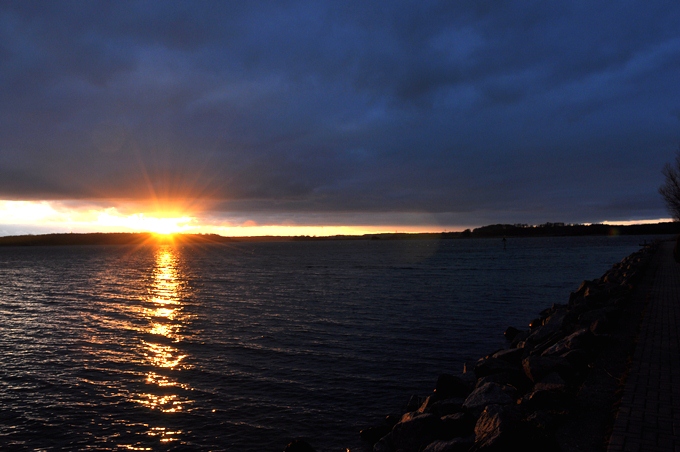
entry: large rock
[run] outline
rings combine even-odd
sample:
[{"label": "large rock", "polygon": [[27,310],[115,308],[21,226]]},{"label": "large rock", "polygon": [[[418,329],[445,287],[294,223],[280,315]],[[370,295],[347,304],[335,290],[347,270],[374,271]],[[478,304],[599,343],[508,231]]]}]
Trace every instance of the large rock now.
[{"label": "large rock", "polygon": [[518,367],[504,359],[498,358],[490,357],[478,360],[474,368],[474,372],[477,378],[481,378],[486,376],[504,372],[516,370]]},{"label": "large rock", "polygon": [[487,405],[509,405],[515,403],[514,395],[515,389],[509,386],[490,382],[482,385],[473,391],[464,402],[463,407],[473,413],[475,416],[482,412]]},{"label": "large rock", "polygon": [[557,356],[543,356],[533,355],[523,359],[523,366],[526,376],[535,383],[540,381],[547,375],[553,372],[558,372],[563,378],[567,379],[573,375],[574,371],[569,362],[566,358]]},{"label": "large rock", "polygon": [[448,439],[472,435],[475,422],[475,418],[467,413],[458,412],[460,413],[451,414],[441,417],[442,424],[441,431],[442,438]]},{"label": "large rock", "polygon": [[405,408],[405,412],[410,412],[415,411],[422,405],[423,401],[420,396],[416,395],[412,395],[409,399]]},{"label": "large rock", "polygon": [[567,360],[576,373],[585,373],[588,369],[589,365],[591,362],[592,353],[582,350],[572,350],[560,356]]},{"label": "large rock", "polygon": [[525,344],[527,339],[530,335],[531,334],[531,330],[523,330],[521,331],[515,335],[511,342],[510,347],[513,348],[523,348],[525,347],[520,347],[519,344]]},{"label": "large rock", "polygon": [[504,337],[509,341],[513,341],[515,338],[521,331],[514,327],[510,326],[505,330],[504,335]]},{"label": "large rock", "polygon": [[437,400],[436,396],[432,395],[429,395],[416,411],[419,413],[430,412],[432,406]]},{"label": "large rock", "polygon": [[576,291],[570,294],[570,303],[574,299],[580,296],[581,297],[585,296],[586,291],[599,285],[599,280],[584,280],[580,285]]},{"label": "large rock", "polygon": [[[581,329],[583,328],[587,328],[595,333],[599,334],[608,332],[608,328],[620,315],[620,310],[612,306],[596,309],[584,312],[579,316],[578,321],[577,328]],[[594,324],[598,324],[597,327],[593,327]]]},{"label": "large rock", "polygon": [[587,327],[574,332],[568,336],[564,338],[545,350],[542,354],[544,356],[557,355],[561,355],[575,349],[591,349],[595,342],[595,338],[592,332]]},{"label": "large rock", "polygon": [[391,428],[386,424],[381,425],[369,427],[364,429],[360,431],[360,438],[364,441],[372,445],[376,443],[391,431]]},{"label": "large rock", "polygon": [[536,344],[541,343],[558,333],[562,328],[567,312],[567,308],[558,308],[548,318],[544,320],[542,326],[535,329],[527,339],[530,343]]},{"label": "large rock", "polygon": [[524,357],[524,350],[515,348],[511,348],[509,349],[501,350],[493,354],[491,357],[499,359],[506,361],[511,364],[519,366],[521,362]]},{"label": "large rock", "polygon": [[441,374],[437,380],[435,391],[439,399],[445,399],[453,397],[467,397],[470,392],[470,386],[460,377],[449,374]]},{"label": "large rock", "polygon": [[473,450],[478,451],[502,451],[517,450],[516,447],[521,446],[522,428],[522,417],[518,408],[513,405],[490,405],[482,412],[475,426],[475,445]]},{"label": "large rock", "polygon": [[491,382],[503,385],[510,385],[522,392],[526,391],[532,386],[532,382],[526,376],[521,365],[512,371],[510,371],[494,374],[481,378],[477,382],[476,388]]},{"label": "large rock", "polygon": [[427,405],[426,409],[423,410],[423,412],[430,412],[440,417],[460,412],[462,411],[462,406],[465,400],[465,399],[457,397],[440,400],[433,403]]},{"label": "large rock", "polygon": [[430,413],[419,413],[406,413],[400,422],[393,427],[391,434],[391,440],[395,447],[396,452],[418,452],[420,448],[428,444],[437,438],[440,432],[441,426],[441,421],[439,417]]},{"label": "large rock", "polygon": [[535,385],[532,391],[524,395],[521,400],[521,407],[529,411],[544,410],[558,410],[568,407],[573,396],[568,393],[566,383],[557,372],[553,372],[544,377],[540,382]]},{"label": "large rock", "polygon": [[556,441],[555,434],[555,430],[558,423],[558,416],[549,410],[539,410],[530,414],[524,421],[525,429],[525,446],[523,450],[540,452],[549,451],[556,451],[561,449]]},{"label": "large rock", "polygon": [[395,452],[395,447],[392,436],[392,433],[389,433],[378,441],[373,447],[373,452]]}]

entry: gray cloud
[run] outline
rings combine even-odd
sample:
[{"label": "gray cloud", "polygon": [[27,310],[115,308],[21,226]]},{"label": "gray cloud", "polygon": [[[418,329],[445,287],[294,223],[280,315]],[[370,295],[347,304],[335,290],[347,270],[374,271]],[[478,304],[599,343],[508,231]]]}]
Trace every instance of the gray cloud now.
[{"label": "gray cloud", "polygon": [[2,2],[0,16],[0,199],[142,200],[150,197],[211,199],[216,210],[301,218],[364,218],[371,213],[414,213],[457,224],[503,221],[587,221],[666,216],[657,192],[663,163],[671,159],[680,139],[678,116],[680,57],[679,7],[671,4],[570,2],[564,4],[475,2],[471,5],[442,2],[105,2]]}]

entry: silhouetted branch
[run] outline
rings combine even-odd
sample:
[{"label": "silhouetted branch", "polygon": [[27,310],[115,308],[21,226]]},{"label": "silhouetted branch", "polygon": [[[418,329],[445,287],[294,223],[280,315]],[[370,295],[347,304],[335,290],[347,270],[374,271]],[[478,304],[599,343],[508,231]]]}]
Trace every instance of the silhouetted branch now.
[{"label": "silhouetted branch", "polygon": [[675,221],[680,221],[680,149],[679,147],[675,160],[675,165],[671,165],[670,163],[666,163],[662,171],[662,172],[665,177],[665,183],[659,188],[659,192],[662,196],[670,213]]}]

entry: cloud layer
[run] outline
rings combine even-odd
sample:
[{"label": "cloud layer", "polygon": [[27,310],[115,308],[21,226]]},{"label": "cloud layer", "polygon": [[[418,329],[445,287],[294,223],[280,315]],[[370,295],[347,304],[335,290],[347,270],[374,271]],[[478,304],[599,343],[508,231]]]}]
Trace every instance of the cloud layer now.
[{"label": "cloud layer", "polygon": [[663,2],[527,2],[503,4],[496,2],[319,2],[39,2],[2,2],[0,17],[0,199],[40,199],[127,203],[157,202],[208,206],[214,216],[237,214],[258,221],[336,222],[425,221],[443,225],[471,225],[497,222],[592,221],[666,217],[658,191],[663,163],[672,160],[680,140],[680,6]]}]

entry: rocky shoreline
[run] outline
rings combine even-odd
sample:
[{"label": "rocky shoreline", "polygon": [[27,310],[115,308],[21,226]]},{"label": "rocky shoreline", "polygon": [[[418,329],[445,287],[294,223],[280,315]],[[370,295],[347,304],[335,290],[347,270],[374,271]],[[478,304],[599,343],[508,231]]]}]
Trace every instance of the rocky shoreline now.
[{"label": "rocky shoreline", "polygon": [[556,304],[545,310],[524,331],[509,326],[505,333],[509,346],[464,366],[463,372],[457,375],[443,374],[438,379],[433,393],[424,397],[412,396],[402,414],[387,416],[384,422],[360,431],[361,437],[374,452],[459,452],[512,450],[516,448],[532,451],[557,450],[604,450],[607,426],[630,352],[644,303],[637,294],[643,277],[657,246],[652,244],[628,256],[597,279],[583,282],[565,304]]}]

